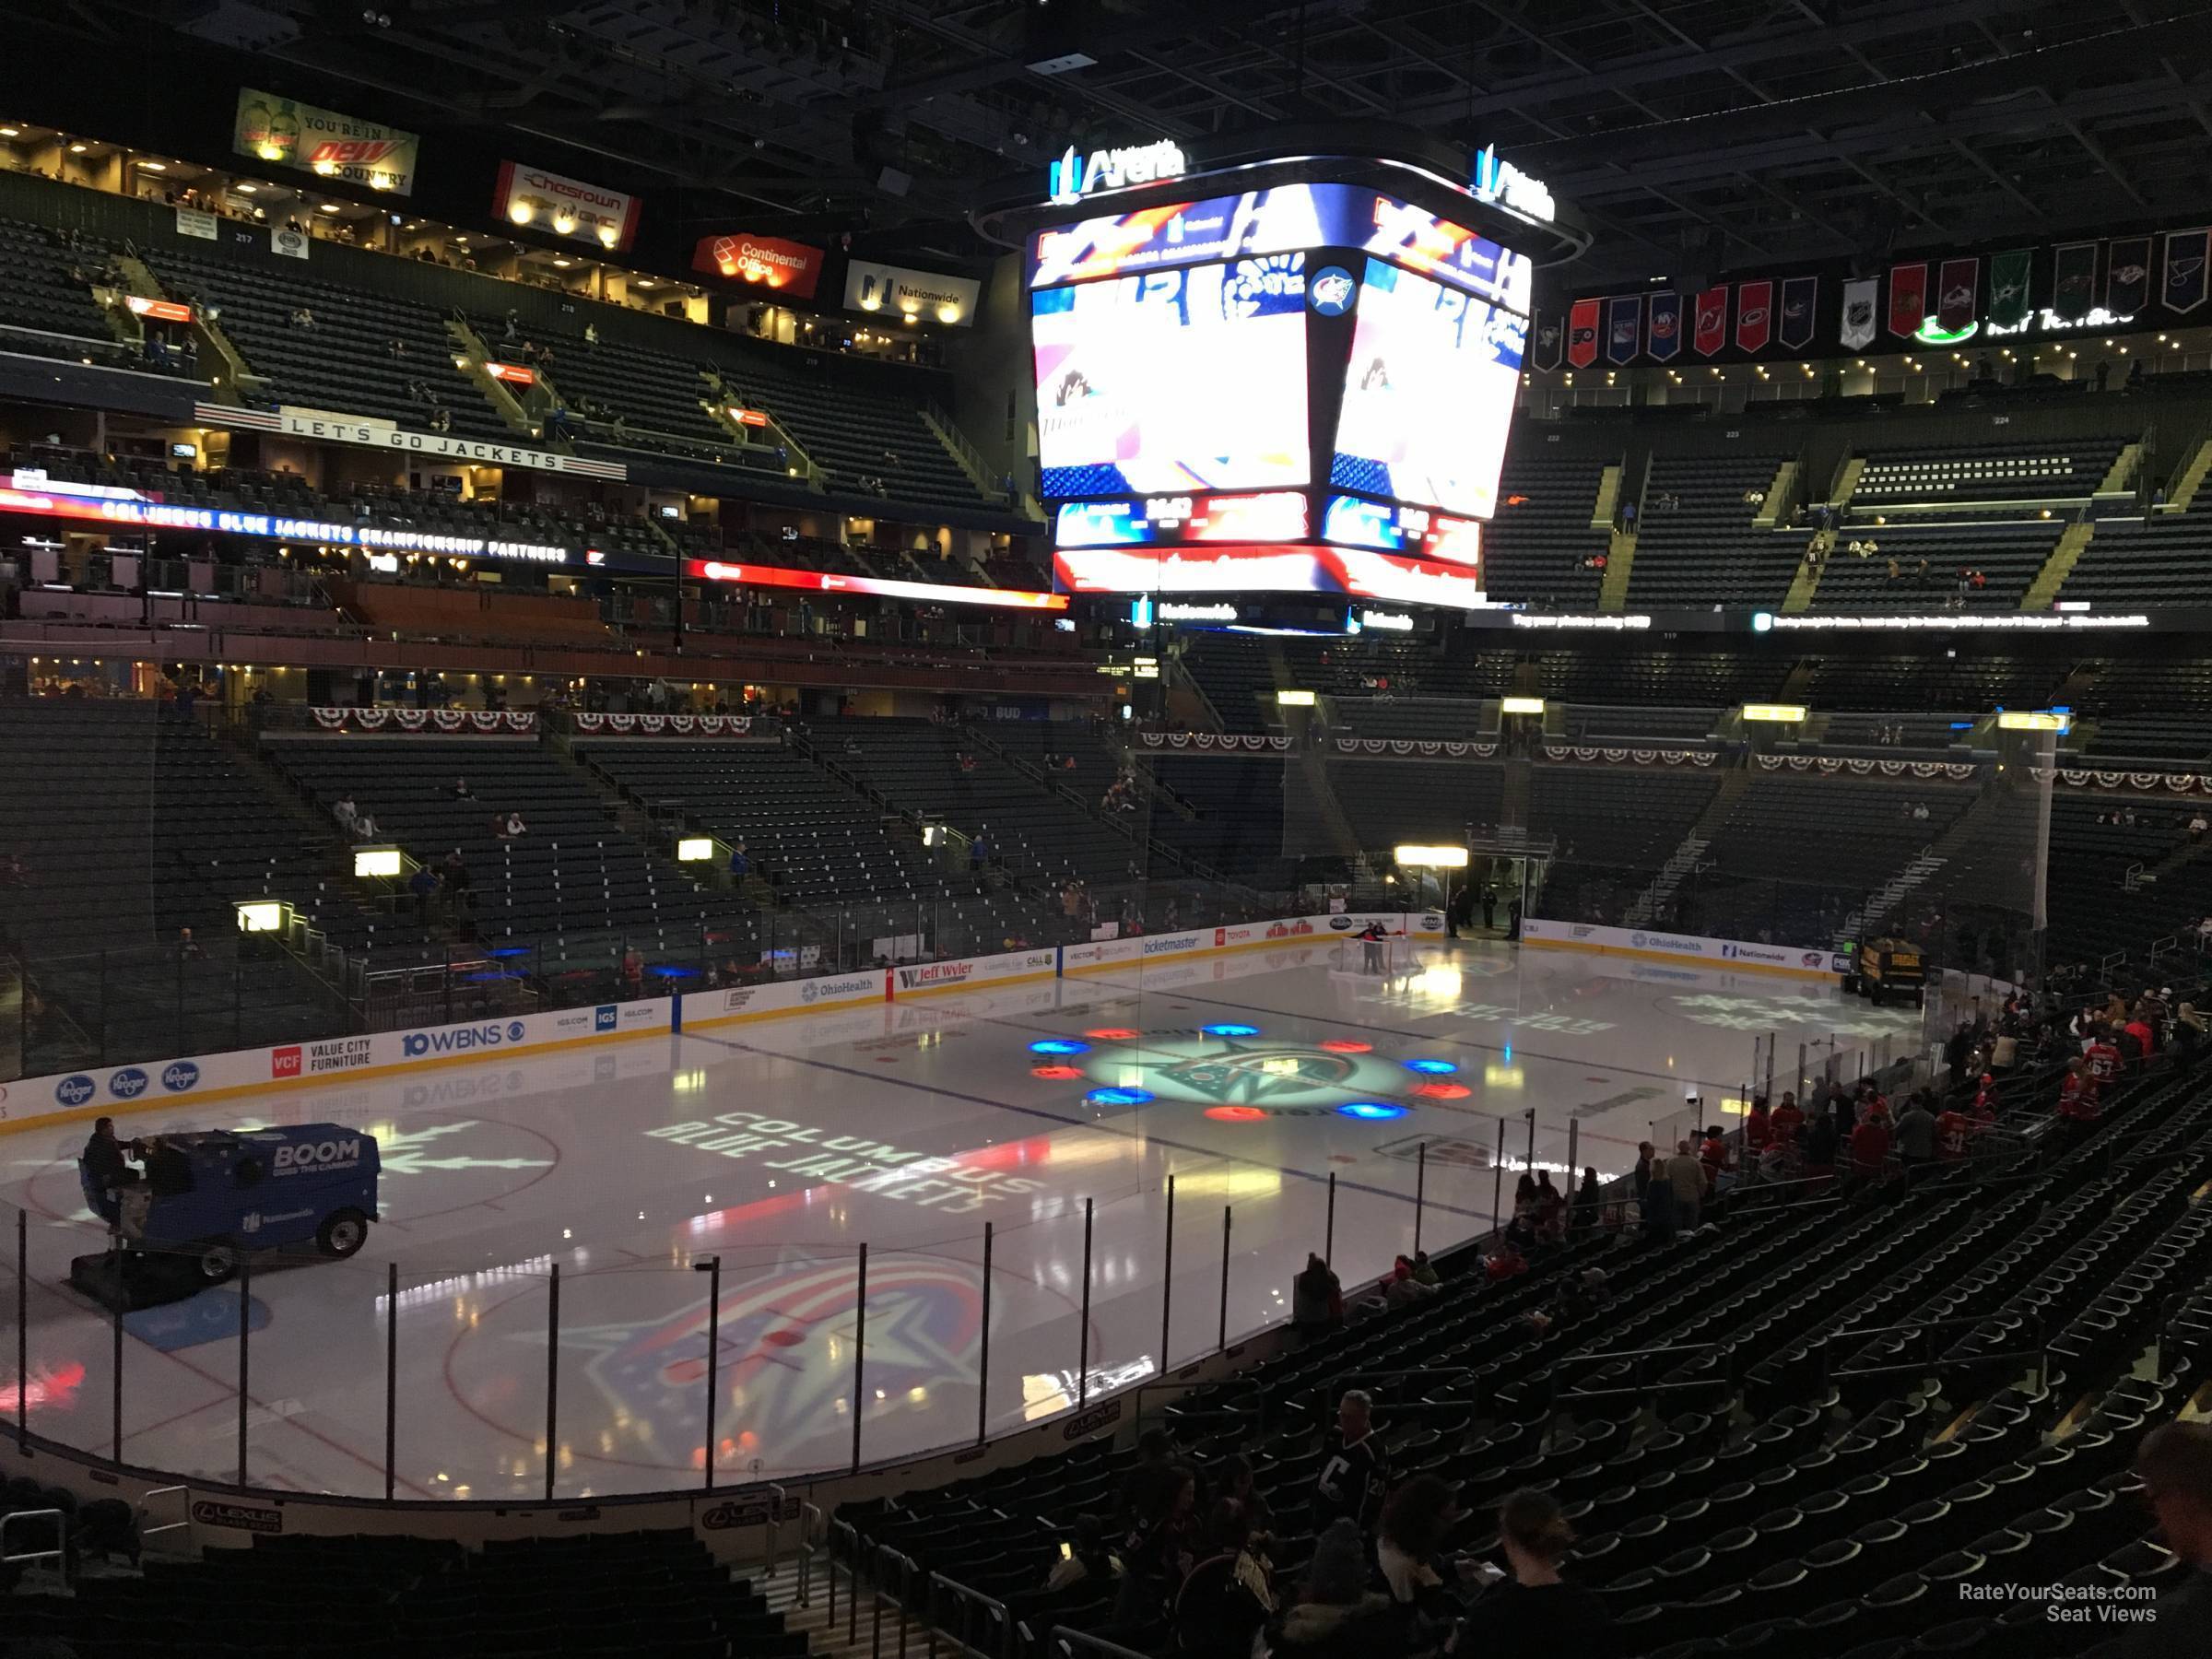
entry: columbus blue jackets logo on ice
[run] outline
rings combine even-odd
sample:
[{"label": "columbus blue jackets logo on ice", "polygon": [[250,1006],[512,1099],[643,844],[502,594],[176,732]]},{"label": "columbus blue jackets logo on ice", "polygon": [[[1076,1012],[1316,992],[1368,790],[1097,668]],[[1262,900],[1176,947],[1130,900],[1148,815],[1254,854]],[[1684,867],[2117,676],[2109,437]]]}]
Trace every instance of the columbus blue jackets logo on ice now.
[{"label": "columbus blue jackets logo on ice", "polygon": [[[715,1425],[718,1465],[740,1472],[756,1458],[775,1461],[806,1454],[800,1448],[816,1436],[848,1432],[857,1278],[850,1259],[820,1265],[785,1262],[748,1285],[724,1291],[720,1306],[718,1367],[722,1418]],[[872,1265],[867,1283],[866,1382],[888,1403],[869,1412],[926,1407],[927,1392],[945,1384],[974,1382],[982,1306],[974,1271],[926,1259],[901,1256]],[[655,1442],[636,1441],[633,1456],[688,1455],[694,1471],[701,1465],[695,1436],[705,1377],[709,1306],[702,1296],[669,1319],[564,1331],[563,1345],[594,1350],[584,1372],[610,1406],[631,1420],[682,1430]]]},{"label": "columbus blue jackets logo on ice", "polygon": [[1315,312],[1325,317],[1339,316],[1350,308],[1358,287],[1348,273],[1340,267],[1332,265],[1324,268],[1313,276],[1308,288],[1309,302]]},{"label": "columbus blue jackets logo on ice", "polygon": [[1163,1067],[1161,1077],[1197,1096],[1227,1104],[1243,1104],[1343,1086],[1351,1078],[1357,1066],[1349,1056],[1264,1041],[1241,1048],[1237,1039],[1228,1039],[1228,1053],[1215,1051]]}]

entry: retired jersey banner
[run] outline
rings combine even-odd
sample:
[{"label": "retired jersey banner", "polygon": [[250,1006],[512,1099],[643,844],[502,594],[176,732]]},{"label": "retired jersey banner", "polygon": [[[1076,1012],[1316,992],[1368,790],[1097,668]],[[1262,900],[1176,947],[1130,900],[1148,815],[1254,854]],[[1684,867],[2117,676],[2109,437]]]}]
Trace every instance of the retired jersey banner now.
[{"label": "retired jersey banner", "polygon": [[2203,304],[2207,297],[2206,266],[2207,253],[2212,250],[2212,229],[2200,229],[2166,234],[2162,291],[2164,306],[2177,312],[2190,312]]},{"label": "retired jersey banner", "polygon": [[1782,284],[1779,317],[1776,332],[1780,344],[1789,350],[1803,350],[1812,343],[1818,300],[1818,277],[1809,276],[1787,279]]},{"label": "retired jersey banner", "polygon": [[400,195],[410,194],[418,163],[418,139],[415,134],[244,87],[237,95],[233,147],[237,153],[258,161],[300,169],[325,179],[340,180]]},{"label": "retired jersey banner", "polygon": [[1606,339],[1605,355],[1607,361],[1618,366],[1625,366],[1633,360],[1639,351],[1642,306],[1639,296],[1615,296],[1606,301]]},{"label": "retired jersey banner", "polygon": [[1595,361],[1598,348],[1597,338],[1600,323],[1601,300],[1594,299],[1586,299],[1574,301],[1571,312],[1567,353],[1569,364],[1576,368],[1588,368]]},{"label": "retired jersey banner", "polygon": [[1937,283],[1936,316],[1940,328],[1949,333],[1961,332],[1973,323],[1976,317],[1980,263],[1977,257],[1947,259],[1940,265]]},{"label": "retired jersey banner", "polygon": [[2091,241],[2058,245],[2053,252],[2052,311],[2064,321],[2077,321],[2085,317],[2094,303],[2098,244]]},{"label": "retired jersey banner", "polygon": [[1756,352],[1766,348],[1771,331],[1773,284],[1770,279],[1737,284],[1736,294],[1737,304],[1735,339],[1738,348],[1747,352]]},{"label": "retired jersey banner", "polygon": [[1647,298],[1646,352],[1656,362],[1670,362],[1678,355],[1681,343],[1681,294],[1671,291],[1651,293]]},{"label": "retired jersey banner", "polygon": [[1843,348],[1853,351],[1865,349],[1875,339],[1879,278],[1867,277],[1847,281],[1844,286],[1840,342]]},{"label": "retired jersey banner", "polygon": [[2151,258],[2151,238],[2145,236],[2115,240],[2109,244],[2108,266],[2106,275],[2104,308],[2121,317],[2132,317],[2145,308],[2148,303]]},{"label": "retired jersey banner", "polygon": [[1910,337],[1919,331],[1927,315],[1927,266],[1924,263],[1894,265],[1889,274],[1889,302],[1888,325],[1890,334]]},{"label": "retired jersey banner", "polygon": [[1560,368],[1564,356],[1565,339],[1565,324],[1559,315],[1554,314],[1538,314],[1534,326],[1534,367],[1539,371],[1556,371]]},{"label": "retired jersey banner", "polygon": [[2030,316],[2033,250],[2022,248],[1992,257],[1987,320],[1994,328],[2016,329]]},{"label": "retired jersey banner", "polygon": [[1728,302],[1728,289],[1724,285],[1709,288],[1698,295],[1695,301],[1695,344],[1700,354],[1709,358],[1717,355],[1726,344]]}]

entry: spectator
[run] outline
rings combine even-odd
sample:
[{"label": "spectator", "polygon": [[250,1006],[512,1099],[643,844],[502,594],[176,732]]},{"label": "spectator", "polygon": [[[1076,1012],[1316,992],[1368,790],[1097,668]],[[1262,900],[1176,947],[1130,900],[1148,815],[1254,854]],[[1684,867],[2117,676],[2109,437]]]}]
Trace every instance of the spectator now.
[{"label": "spectator", "polygon": [[1437,1287],[1421,1284],[1415,1277],[1413,1262],[1402,1253],[1395,1258],[1391,1275],[1382,1285],[1385,1304],[1394,1309],[1411,1305],[1430,1299],[1437,1294]]},{"label": "spectator", "polygon": [[1426,1252],[1417,1250],[1412,1260],[1413,1277],[1417,1283],[1434,1288],[1441,1288],[1441,1276]]},{"label": "spectator", "polygon": [[1772,1137],[1772,1122],[1765,1096],[1755,1096],[1747,1113],[1742,1132],[1742,1138],[1747,1159],[1754,1159],[1763,1151]]},{"label": "spectator", "polygon": [[1347,1390],[1340,1400],[1335,1430],[1324,1450],[1324,1458],[1315,1481],[1312,1508],[1313,1531],[1321,1534],[1339,1520],[1349,1520],[1364,1535],[1374,1519],[1389,1477],[1384,1450],[1372,1427],[1371,1395],[1363,1390]]},{"label": "spectator", "polygon": [[1068,1553],[1053,1564],[1044,1586],[1047,1592],[1056,1592],[1088,1580],[1103,1584],[1112,1581],[1116,1571],[1101,1516],[1086,1512],[1077,1517],[1076,1535]]},{"label": "spectator", "polygon": [[1584,1167],[1582,1182],[1575,1194],[1570,1224],[1570,1232],[1578,1237],[1584,1236],[1597,1226],[1603,1208],[1602,1190],[1595,1167]]},{"label": "spectator", "polygon": [[453,790],[453,797],[458,800],[472,801],[476,798],[465,778],[456,778]]},{"label": "spectator", "polygon": [[1928,1108],[1924,1092],[1915,1091],[1896,1121],[1895,1140],[1900,1169],[1908,1181],[1913,1180],[1916,1172],[1935,1161],[1937,1142],[1937,1120]]},{"label": "spectator", "polygon": [[1153,1429],[1143,1431],[1137,1442],[1138,1459],[1122,1480],[1119,1491],[1120,1520],[1124,1524],[1132,1523],[1153,1511],[1175,1466],[1173,1442],[1163,1430]]},{"label": "spectator", "polygon": [[1249,1653],[1254,1637],[1277,1609],[1268,1570],[1252,1547],[1253,1523],[1244,1504],[1226,1496],[1215,1502],[1205,1530],[1206,1554],[1189,1571],[1176,1597],[1173,1617],[1177,1652],[1210,1655]]},{"label": "spectator", "polygon": [[727,866],[730,875],[735,882],[742,884],[750,874],[750,862],[744,841],[738,841],[733,844]]},{"label": "spectator", "polygon": [[1339,1519],[1318,1537],[1300,1600],[1268,1626],[1264,1641],[1269,1659],[1379,1659],[1401,1652],[1398,1614],[1387,1597],[1367,1593],[1368,1569],[1363,1543],[1354,1524]]},{"label": "spectator", "polygon": [[353,835],[357,843],[367,843],[375,841],[380,837],[380,830],[371,814],[364,812],[357,816],[354,823]]},{"label": "spectator", "polygon": [[1537,1171],[1535,1222],[1539,1236],[1545,1242],[1555,1242],[1564,1237],[1566,1203],[1563,1196],[1552,1183],[1548,1168]]},{"label": "spectator", "polygon": [[1705,1180],[1707,1195],[1711,1196],[1718,1193],[1722,1176],[1731,1171],[1732,1163],[1724,1130],[1719,1125],[1709,1125],[1704,1132],[1703,1138],[1699,1149],[1699,1159]]},{"label": "spectator", "polygon": [[294,309],[290,314],[290,323],[293,327],[305,331],[312,331],[316,326],[316,322],[311,310],[303,305]]},{"label": "spectator", "polygon": [[1404,1607],[1436,1606],[1449,1602],[1442,1594],[1445,1581],[1435,1565],[1449,1529],[1459,1515],[1453,1487],[1436,1474],[1418,1474],[1401,1483],[1384,1503],[1377,1524],[1377,1566],[1394,1602]]},{"label": "spectator", "polygon": [[1851,1135],[1850,1147],[1854,1172],[1863,1180],[1880,1179],[1891,1149],[1892,1136],[1887,1112],[1868,1112],[1856,1124]]},{"label": "spectator", "polygon": [[1936,1116],[1934,1128],[1937,1156],[1947,1162],[1965,1158],[1970,1136],[1972,1131],[1969,1118],[1947,1102],[1943,1111]]},{"label": "spectator", "polygon": [[357,806],[349,790],[333,803],[331,810],[335,820],[349,835],[353,832],[359,818]]},{"label": "spectator", "polygon": [[439,876],[430,866],[424,865],[418,867],[409,879],[407,887],[416,899],[418,919],[428,921],[430,912],[432,899],[439,888]]},{"label": "spectator", "polygon": [[1492,1253],[1485,1258],[1486,1277],[1489,1282],[1500,1283],[1525,1274],[1528,1266],[1527,1261],[1514,1237],[1512,1229],[1509,1228],[1500,1235]]},{"label": "spectator", "polygon": [[1688,1137],[1678,1141],[1675,1154],[1665,1161],[1665,1178],[1673,1192],[1674,1225],[1682,1231],[1693,1231],[1699,1227],[1707,1188],[1707,1178],[1700,1161]]},{"label": "spectator", "polygon": [[1631,1174],[1632,1187],[1641,1216],[1646,1208],[1648,1194],[1653,1181],[1655,1159],[1653,1145],[1648,1140],[1638,1143],[1638,1158]]},{"label": "spectator", "polygon": [[2151,1430],[2139,1445],[2134,1465],[2165,1547],[2190,1569],[2184,1581],[2159,1591],[2154,1621],[2092,1651],[2096,1659],[2192,1659],[2205,1651],[2206,1630],[2212,1626],[2212,1424],[2173,1421]]},{"label": "spectator", "polygon": [[1195,1561],[1200,1540],[1196,1510],[1196,1481],[1192,1470],[1177,1465],[1151,1488],[1151,1503],[1135,1518],[1119,1551],[1124,1571],[1114,1622],[1134,1630],[1156,1626],[1168,1613],[1182,1584]]},{"label": "spectator", "polygon": [[1841,1137],[1836,1118],[1826,1112],[1813,1119],[1806,1134],[1804,1154],[1804,1172],[1807,1178],[1832,1174],[1836,1164]]},{"label": "spectator", "polygon": [[519,811],[510,811],[506,817],[502,832],[506,839],[519,839],[527,833],[527,827]]},{"label": "spectator", "polygon": [[1304,1335],[1314,1335],[1342,1322],[1343,1309],[1340,1283],[1324,1260],[1316,1254],[1309,1253],[1305,1268],[1293,1279],[1293,1327]]},{"label": "spectator", "polygon": [[1468,1659],[1556,1659],[1557,1654],[1603,1651],[1611,1628],[1611,1616],[1594,1595],[1564,1581],[1559,1571],[1576,1538],[1557,1500],[1546,1493],[1522,1489],[1508,1496],[1498,1510],[1500,1541],[1510,1567],[1510,1576],[1491,1585],[1470,1608],[1444,1650]]},{"label": "spectator", "polygon": [[1799,1107],[1794,1091],[1785,1090],[1779,1104],[1771,1113],[1770,1126],[1771,1139],[1775,1142],[1795,1143],[1802,1136],[1806,1116]]}]

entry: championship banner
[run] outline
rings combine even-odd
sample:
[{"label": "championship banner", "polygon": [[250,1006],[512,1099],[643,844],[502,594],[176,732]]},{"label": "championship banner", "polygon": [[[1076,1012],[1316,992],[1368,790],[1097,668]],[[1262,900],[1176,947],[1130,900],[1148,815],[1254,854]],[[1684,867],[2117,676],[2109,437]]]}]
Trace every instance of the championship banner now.
[{"label": "championship banner", "polygon": [[1735,340],[1738,349],[1753,353],[1764,349],[1769,341],[1771,327],[1773,284],[1770,279],[1737,284],[1737,305]]},{"label": "championship banner", "polygon": [[1540,371],[1556,371],[1561,367],[1565,346],[1565,325],[1557,314],[1538,315],[1535,326],[1535,350],[1533,356],[1534,367]]},{"label": "championship banner", "polygon": [[1681,297],[1677,291],[1654,292],[1647,297],[1646,352],[1653,361],[1670,362],[1678,355],[1681,342]]},{"label": "championship banner", "polygon": [[1872,344],[1876,335],[1876,321],[1879,284],[1878,278],[1868,277],[1847,281],[1844,286],[1840,344],[1847,350],[1863,350]]},{"label": "championship banner", "polygon": [[801,299],[813,298],[825,254],[822,249],[770,236],[734,233],[701,238],[695,246],[692,269],[763,287]]},{"label": "championship banner", "polygon": [[1946,259],[1939,267],[1936,317],[1940,328],[1948,333],[1957,333],[1969,327],[1975,320],[1979,285],[1979,259],[1975,257]]},{"label": "championship banner", "polygon": [[2061,244],[2053,252],[2053,311],[2064,321],[2078,321],[2087,315],[2094,300],[2098,244],[2093,241]]},{"label": "championship banner", "polygon": [[1709,358],[1718,354],[1726,344],[1728,288],[1724,285],[1709,288],[1698,295],[1695,303],[1695,344],[1699,354]]},{"label": "championship banner", "polygon": [[1571,313],[1567,353],[1570,365],[1576,368],[1588,368],[1595,361],[1597,353],[1597,335],[1600,324],[1600,301],[1594,298],[1574,301]]},{"label": "championship banner", "polygon": [[640,208],[638,198],[507,159],[501,163],[496,189],[494,210],[501,221],[614,251],[629,249],[635,233]]},{"label": "championship banner", "polygon": [[1994,256],[1991,263],[1988,321],[1993,328],[2016,329],[2030,316],[2033,250],[2019,249]]},{"label": "championship banner", "polygon": [[2163,302],[2168,310],[2179,312],[2190,312],[2203,304],[2207,297],[2206,263],[2208,251],[2212,251],[2212,229],[2200,229],[2168,233],[2165,238]]},{"label": "championship banner", "polygon": [[414,134],[244,87],[239,91],[234,125],[233,150],[257,161],[301,169],[325,179],[340,180],[400,195],[410,194],[418,162],[418,138]]},{"label": "championship banner", "polygon": [[1782,286],[1782,298],[1777,336],[1782,346],[1790,350],[1803,350],[1812,343],[1818,308],[1818,277],[1808,276],[1787,279]]},{"label": "championship banner", "polygon": [[2144,236],[2115,240],[2110,243],[2103,308],[2120,317],[2131,317],[2147,306],[2151,259],[2151,238]]},{"label": "championship banner", "polygon": [[1641,303],[1638,296],[1615,296],[1606,300],[1606,334],[1605,353],[1607,362],[1625,367],[1637,356],[1640,343]]},{"label": "championship banner", "polygon": [[1894,265],[1889,274],[1889,302],[1888,326],[1890,334],[1910,337],[1917,333],[1927,316],[1927,266],[1924,263]]}]

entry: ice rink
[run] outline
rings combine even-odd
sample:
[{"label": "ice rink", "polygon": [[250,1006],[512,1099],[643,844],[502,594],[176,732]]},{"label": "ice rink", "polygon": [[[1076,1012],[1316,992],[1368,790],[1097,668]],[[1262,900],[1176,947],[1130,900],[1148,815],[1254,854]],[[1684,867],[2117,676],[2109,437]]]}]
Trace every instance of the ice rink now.
[{"label": "ice rink", "polygon": [[[1335,1263],[1347,1286],[1381,1272],[1416,1239],[1433,1249],[1488,1230],[1500,1118],[1512,1169],[1526,1155],[1532,1110],[1537,1162],[1563,1167],[1572,1122],[1582,1161],[1618,1174],[1647,1134],[1688,1130],[1687,1091],[1716,1120],[1750,1073],[1755,1036],[1775,1033],[1789,1073],[1798,1047],[1910,1040],[1918,1014],[1872,1008],[1823,984],[1485,943],[1424,947],[1417,971],[1389,981],[1355,971],[1357,947],[1325,940],[1276,950],[622,1041],[535,1059],[494,1060],[190,1112],[172,1106],[120,1119],[122,1134],[327,1119],[371,1132],[381,1143],[382,1219],[355,1259],[257,1269],[243,1302],[235,1285],[124,1317],[122,1458],[155,1469],[237,1477],[239,1320],[249,1321],[248,1479],[262,1486],[381,1496],[384,1482],[386,1319],[397,1319],[396,1490],[402,1497],[536,1498],[546,1475],[550,1268],[559,1265],[555,1490],[568,1498],[698,1483],[712,1439],[716,1478],[729,1483],[845,1467],[853,1462],[858,1255],[868,1248],[858,1455],[875,1464],[975,1439],[1068,1406],[1086,1362],[1094,1393],[1172,1367],[1288,1315],[1290,1277],[1325,1238],[1333,1175]],[[70,1258],[105,1248],[75,1175],[81,1131],[0,1135],[0,1203],[29,1211],[29,1418],[35,1431],[106,1454],[113,1430],[111,1318],[67,1286]],[[722,1261],[716,1418],[707,1434],[708,1257]],[[1090,1328],[1082,1328],[1086,1199],[1092,1203]],[[15,1408],[11,1332],[0,1406]],[[985,1358],[984,1224],[992,1225]],[[0,1240],[13,1278],[13,1208]]]}]

